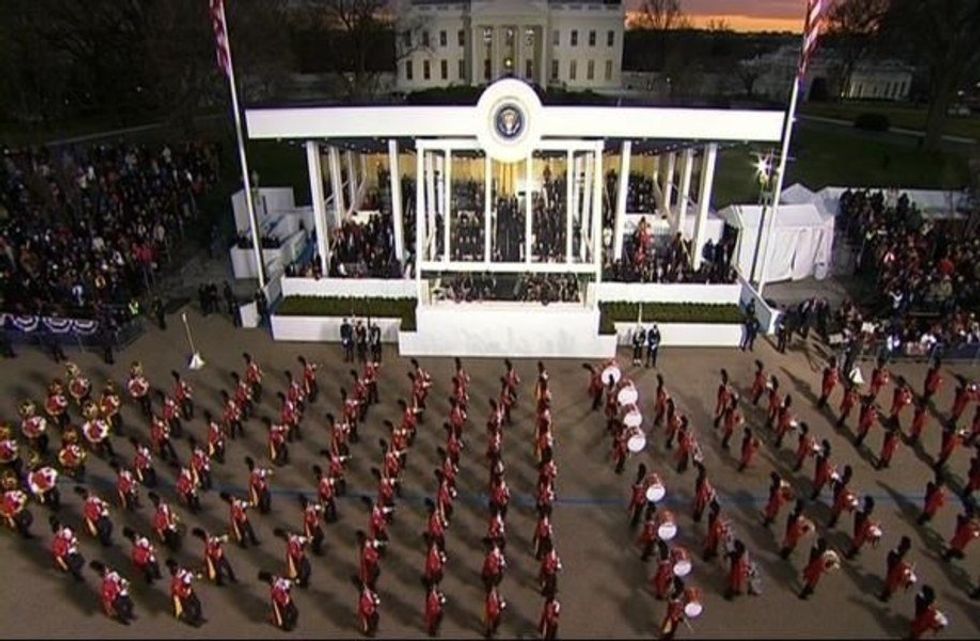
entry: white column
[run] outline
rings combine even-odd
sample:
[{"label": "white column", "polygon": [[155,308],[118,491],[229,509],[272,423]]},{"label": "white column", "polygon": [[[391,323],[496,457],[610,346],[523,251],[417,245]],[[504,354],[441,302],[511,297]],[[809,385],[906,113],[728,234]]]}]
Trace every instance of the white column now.
[{"label": "white column", "polygon": [[424,146],[416,140],[416,190],[415,217],[416,221],[415,228],[415,263],[414,268],[417,286],[417,299],[421,305],[423,299],[421,272],[421,263],[425,257],[423,255],[423,241],[426,227],[425,184]]},{"label": "white column", "polygon": [[532,153],[529,151],[526,160],[525,177],[525,262],[529,263],[532,262],[532,252],[533,246],[532,242],[533,226],[533,214],[531,184],[532,178]]},{"label": "white column", "polygon": [[[358,186],[358,192],[362,194],[362,189],[366,188],[369,177],[368,173],[367,156],[360,152],[357,154],[359,163],[360,178]],[[380,185],[377,186],[380,190]]]},{"label": "white column", "polygon": [[443,206],[443,240],[444,247],[443,262],[449,262],[451,254],[451,204],[452,198],[451,175],[451,150],[446,148],[443,165],[443,174],[441,183],[443,186],[443,195],[445,199]]},{"label": "white column", "polygon": [[569,263],[573,262],[573,216],[574,208],[573,204],[574,190],[574,182],[573,169],[574,157],[573,152],[570,148],[566,153],[566,201],[565,212],[566,234],[565,261]]},{"label": "white column", "polygon": [[338,148],[334,146],[329,146],[329,160],[331,179],[331,189],[334,202],[334,228],[338,227],[342,224],[344,216],[346,212],[344,191],[342,181],[342,174],[340,165],[339,152]]},{"label": "white column", "polygon": [[698,201],[698,209],[694,232],[693,255],[693,268],[696,270],[700,268],[702,261],[702,250],[704,243],[704,232],[711,199],[718,147],[717,143],[710,143],[706,145],[702,161]]},{"label": "white column", "polygon": [[675,229],[674,221],[676,220],[674,216],[672,207],[673,191],[673,181],[676,164],[676,152],[669,152],[666,172],[663,176],[663,185],[661,190],[663,194],[665,212],[669,221],[671,221],[671,230]]},{"label": "white column", "polygon": [[[593,174],[595,169],[594,164],[594,154],[590,153],[584,157],[585,169],[585,175],[583,183],[583,235],[584,243],[586,248],[590,247],[592,243],[593,225]],[[585,251],[583,251],[583,261],[587,260]]]},{"label": "white column", "polygon": [[319,143],[315,141],[306,141],[306,147],[315,232],[317,239],[317,248],[321,269],[325,276],[328,272],[328,233],[326,221],[325,201]]},{"label": "white column", "polygon": [[424,178],[426,186],[426,209],[428,220],[425,239],[427,245],[426,250],[427,256],[427,260],[435,260],[434,248],[436,229],[436,209],[437,205],[435,185],[433,153],[427,149],[424,149]]},{"label": "white column", "polygon": [[491,241],[493,229],[492,222],[492,161],[488,154],[484,158],[484,178],[485,182],[484,187],[484,258],[487,263],[491,262],[492,254],[492,248]]},{"label": "white column", "polygon": [[602,260],[602,205],[603,195],[602,186],[604,177],[602,164],[603,142],[598,141],[594,153],[592,217],[593,249],[593,260],[596,270],[596,284],[601,280]]},{"label": "white column", "polygon": [[694,149],[689,147],[683,151],[682,160],[682,166],[680,190],[678,201],[678,211],[676,219],[676,224],[675,233],[679,231],[683,233],[687,211],[689,206],[690,198],[690,188],[692,179],[694,159]]},{"label": "white column", "polygon": [[660,155],[658,154],[653,156],[652,171],[652,179],[654,183],[659,186],[660,182]]},{"label": "white column", "polygon": [[352,150],[345,150],[345,158],[348,177],[348,198],[351,210],[354,211],[358,208],[357,197],[357,180]]},{"label": "white column", "polygon": [[476,85],[482,82],[482,61],[484,57],[485,47],[482,35],[482,28],[474,25],[470,30],[470,42],[469,42],[471,54],[471,76],[469,80],[469,84]]},{"label": "white column", "polygon": [[627,140],[622,143],[621,154],[621,162],[616,204],[613,246],[613,256],[615,260],[620,260],[622,256],[625,225],[626,206],[631,162],[631,141]]},{"label": "white column", "polygon": [[[388,144],[390,190],[392,205],[392,216],[393,234],[396,257],[400,262],[404,261],[404,230],[399,160],[398,143],[396,139],[389,139]],[[418,202],[415,208],[418,212]]]}]

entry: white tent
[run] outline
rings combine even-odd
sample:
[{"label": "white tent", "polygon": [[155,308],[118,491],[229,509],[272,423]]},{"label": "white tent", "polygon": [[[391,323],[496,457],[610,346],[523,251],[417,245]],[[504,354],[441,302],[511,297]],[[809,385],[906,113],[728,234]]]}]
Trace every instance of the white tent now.
[{"label": "white tent", "polygon": [[[786,280],[798,280],[814,276],[821,279],[827,275],[832,254],[834,231],[834,216],[823,212],[814,204],[781,204],[773,229],[773,233],[769,248],[769,261],[764,280],[768,283]],[[762,214],[762,205],[732,205],[719,212],[728,224],[740,230],[737,248],[737,268],[744,276],[749,277],[752,267]]]}]

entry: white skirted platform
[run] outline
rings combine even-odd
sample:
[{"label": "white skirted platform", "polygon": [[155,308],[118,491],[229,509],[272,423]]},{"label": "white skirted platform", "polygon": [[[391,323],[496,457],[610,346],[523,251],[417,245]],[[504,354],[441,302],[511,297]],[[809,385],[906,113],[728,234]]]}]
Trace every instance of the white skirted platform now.
[{"label": "white skirted platform", "polygon": [[417,309],[417,332],[399,332],[399,347],[401,355],[412,356],[509,357],[548,357],[605,358],[615,354],[616,336],[598,336],[599,313],[597,309],[587,309],[582,304],[558,303],[530,307],[527,303],[491,302],[483,303],[456,303],[448,302],[421,306]]}]

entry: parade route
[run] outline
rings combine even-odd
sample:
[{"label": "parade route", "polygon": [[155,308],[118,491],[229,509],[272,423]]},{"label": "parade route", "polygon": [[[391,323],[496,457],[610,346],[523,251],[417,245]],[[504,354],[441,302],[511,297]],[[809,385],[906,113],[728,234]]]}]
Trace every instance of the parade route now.
[{"label": "parade route", "polygon": [[[876,598],[885,576],[885,556],[903,534],[910,536],[917,575],[936,589],[937,604],[950,620],[941,639],[980,637],[980,607],[967,596],[978,580],[978,544],[967,548],[966,559],[947,563],[940,559],[962,505],[953,492],[935,519],[924,527],[915,524],[941,433],[931,409],[921,449],[901,444],[888,470],[873,469],[883,430],[875,426],[860,452],[850,442],[857,411],[843,431],[833,427],[841,394],[839,386],[825,411],[815,409],[825,357],[818,344],[797,342],[785,356],[758,340],[754,354],[727,349],[662,349],[657,370],[631,367],[628,352],[620,351],[619,363],[638,388],[649,443],[642,454],[630,458],[622,475],[614,474],[604,416],[590,411],[586,374],[579,360],[548,359],[558,474],[553,516],[556,545],[564,566],[557,583],[562,607],[558,638],[650,638],[657,635],[666,605],[654,599],[648,584],[656,562],[641,563],[626,511],[636,467],[641,461],[663,478],[668,492],[662,506],[676,513],[679,535],[671,542],[691,549],[695,569],[685,582],[703,590],[704,614],[679,630],[678,638],[867,638],[907,637],[916,587],[883,603]],[[350,387],[351,379],[339,345],[273,342],[264,331],[233,329],[227,317],[186,311],[206,364],[201,371],[188,371],[183,328],[174,314],[166,331],[151,328],[108,367],[93,353],[68,352],[100,392],[107,377],[124,384],[131,361],[141,361],[152,386],[170,390],[174,368],[193,386],[197,410],[184,429],[204,440],[203,408],[220,414],[220,389],[232,389],[231,371],[243,372],[242,351],[249,351],[265,372],[263,401],[257,416],[277,416],[276,392],[286,388],[284,369],[299,373],[298,354],[319,363],[320,396],[302,419],[304,440],[290,444],[290,463],[275,471],[271,514],[251,516],[261,547],[241,550],[229,542],[225,552],[241,583],[219,588],[202,580],[196,583],[208,623],[195,629],[173,620],[167,593],[168,577],[149,588],[132,574],[123,524],[147,533],[152,510],[143,490],[143,508],[125,515],[114,505],[113,472],[104,461],[90,457],[88,485],[113,504],[114,546],[104,549],[80,529],[79,500],[65,479],[59,518],[77,529],[86,561],[101,559],[131,578],[137,619],[129,628],[108,620],[100,610],[97,576],[86,567],[83,585],[53,569],[47,509],[32,503],[34,540],[23,540],[7,529],[0,531],[4,581],[0,585],[4,638],[278,638],[287,636],[270,624],[268,587],[256,578],[258,570],[282,571],[286,545],[272,534],[274,528],[300,529],[301,513],[296,492],[313,493],[315,483],[311,469],[328,440],[324,413],[340,414],[340,386]],[[802,497],[809,494],[814,462],[793,473],[794,435],[777,450],[763,425],[765,408],[742,404],[747,423],[764,441],[752,467],[738,473],[738,434],[726,453],[711,422],[721,367],[745,397],[758,357],[794,397],[793,409],[817,437],[832,442],[834,463],[854,465],[853,489],[876,500],[883,541],[825,577],[807,602],[796,598],[812,538],[805,539],[786,562],[778,554],[788,507],[769,530],[760,523],[771,470],[779,471]],[[339,521],[327,525],[323,557],[310,556],[313,568],[310,588],[292,590],[300,615],[295,635],[304,638],[358,638],[357,591],[349,578],[357,572],[356,530],[367,529],[368,511],[359,497],[375,495],[370,468],[382,464],[383,419],[398,421],[397,398],[410,398],[409,363],[386,345],[379,381],[380,404],[370,408],[348,466],[348,496],[338,501]],[[452,358],[419,359],[434,380],[426,412],[410,451],[378,585],[381,602],[378,638],[424,637],[422,571],[425,559],[423,499],[436,493],[437,446],[444,443]],[[469,414],[457,482],[459,494],[446,541],[448,561],[442,587],[448,599],[440,636],[472,638],[483,636],[482,540],[487,521],[486,400],[498,392],[503,360],[471,358],[462,363],[471,376]],[[536,521],[533,388],[535,361],[514,361],[522,380],[512,426],[504,428],[503,456],[513,497],[507,519],[507,568],[499,590],[507,602],[498,638],[536,638],[541,603],[531,539]],[[691,522],[695,469],[677,474],[661,428],[652,427],[657,372],[697,432],[709,476],[724,511],[762,573],[762,595],[723,599],[729,564],[721,559],[706,563],[699,556],[706,525]],[[228,526],[227,506],[217,497],[220,489],[242,494],[247,482],[246,454],[265,464],[268,452],[263,424],[255,417],[245,423],[245,439],[229,441],[225,465],[213,465],[215,489],[202,495],[203,510],[196,517],[178,508],[188,525],[219,533]],[[22,347],[2,371],[3,417],[14,424],[22,399],[41,401],[46,384],[65,370],[35,349]],[[842,557],[850,541],[853,517],[846,515],[828,531],[829,490],[805,511]],[[944,415],[951,405],[956,373],[974,377],[977,370],[946,365],[935,406]],[[962,487],[972,451],[961,447],[949,463],[951,489]],[[904,360],[891,368],[920,390],[927,365]],[[124,397],[123,414],[128,434],[148,432],[136,404]],[[185,565],[201,564],[202,543],[189,535],[176,558]],[[162,495],[173,504],[175,471],[157,460]],[[133,448],[116,437],[115,449],[128,463]],[[893,389],[889,384],[877,398],[887,411]],[[174,442],[185,461],[190,447]],[[873,363],[861,363],[866,380]],[[960,423],[970,425],[972,405]]]}]

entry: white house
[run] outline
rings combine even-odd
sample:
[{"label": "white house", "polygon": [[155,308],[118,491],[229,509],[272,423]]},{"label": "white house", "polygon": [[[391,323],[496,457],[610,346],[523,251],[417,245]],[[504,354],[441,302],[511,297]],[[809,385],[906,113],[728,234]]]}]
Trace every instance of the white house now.
[{"label": "white house", "polygon": [[397,48],[398,52],[397,88],[404,92],[450,85],[484,85],[504,76],[516,76],[543,86],[559,86],[577,89],[616,89],[620,88],[625,10],[621,0],[401,0],[397,10]]}]

